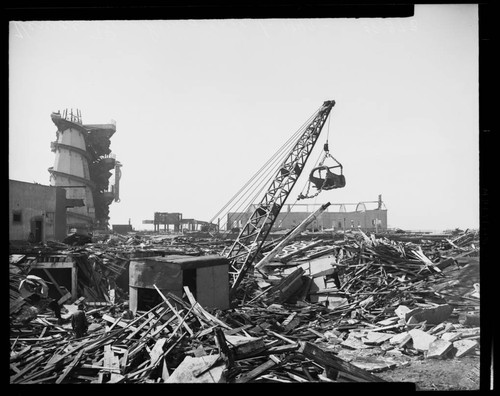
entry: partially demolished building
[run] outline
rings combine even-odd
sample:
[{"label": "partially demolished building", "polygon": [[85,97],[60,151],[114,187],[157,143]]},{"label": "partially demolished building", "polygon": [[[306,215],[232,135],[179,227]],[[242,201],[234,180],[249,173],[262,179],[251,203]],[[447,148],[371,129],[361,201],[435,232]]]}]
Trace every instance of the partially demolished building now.
[{"label": "partially demolished building", "polygon": [[[430,235],[387,231],[387,211],[381,199],[344,205],[326,203],[310,214],[310,205],[285,204],[335,101],[326,101],[285,158],[263,199],[249,211],[220,217],[239,230],[236,238],[230,233],[183,234],[185,228],[208,227],[212,224],[182,217],[182,213],[155,212],[155,219],[142,222],[155,225],[155,233],[97,233],[91,236],[73,235],[62,242],[49,241],[10,247],[10,384],[71,383],[289,383],[399,382],[401,369],[404,381],[418,378],[419,388],[424,379],[437,391],[435,382],[442,379],[447,359],[450,373],[473,372],[466,389],[477,388],[480,338],[479,231],[470,230]],[[50,169],[54,187],[45,186],[48,192],[68,191],[63,207],[74,207],[66,217],[71,228],[107,227],[109,204],[118,198],[119,166],[110,154],[109,141],[115,130],[114,125],[82,125],[80,113],[53,113],[53,122],[58,126],[55,167]],[[309,180],[319,192],[346,186],[340,162],[333,166],[320,165],[311,172]],[[81,303],[85,305],[89,325],[83,338],[74,331],[71,318]],[[110,190],[108,180],[114,165],[117,178]],[[439,359],[440,369],[434,377],[432,359]],[[22,220],[25,212],[13,213],[13,220]],[[159,233],[161,224],[166,232],[172,224],[175,232]],[[322,170],[325,175],[319,182],[314,172]],[[18,198],[19,206],[36,205]],[[293,231],[271,233],[272,228]],[[468,358],[459,366],[456,359]],[[330,154],[325,144],[325,158]]]},{"label": "partially demolished building", "polygon": [[[80,205],[67,210],[67,225],[69,230],[74,229],[88,232],[93,229],[107,229],[109,225],[109,205],[114,201],[119,203],[119,182],[121,174],[121,164],[110,151],[110,140],[116,130],[115,122],[108,124],[83,124],[80,111],[70,111],[56,112],[51,115],[52,120],[57,127],[56,141],[51,143],[51,147],[56,156],[54,166],[49,168],[51,185],[65,188],[69,199],[80,200]],[[112,174],[113,169],[115,176],[114,184],[110,186],[109,180]]]}]

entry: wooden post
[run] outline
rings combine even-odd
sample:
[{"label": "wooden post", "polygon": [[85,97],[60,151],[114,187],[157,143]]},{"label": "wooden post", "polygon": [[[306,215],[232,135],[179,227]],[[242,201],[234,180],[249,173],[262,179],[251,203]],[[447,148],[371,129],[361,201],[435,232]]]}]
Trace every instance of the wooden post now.
[{"label": "wooden post", "polygon": [[78,296],[77,295],[78,277],[77,279],[78,268],[76,267],[76,263],[73,263],[73,267],[71,269],[71,291],[72,299],[76,300]]}]

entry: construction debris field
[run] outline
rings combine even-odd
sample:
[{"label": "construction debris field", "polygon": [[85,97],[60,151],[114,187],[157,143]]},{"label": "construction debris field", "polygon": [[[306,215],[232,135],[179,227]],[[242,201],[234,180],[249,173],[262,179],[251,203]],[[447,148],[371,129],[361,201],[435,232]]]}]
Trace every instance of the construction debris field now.
[{"label": "construction debris field", "polygon": [[[183,297],[157,290],[161,302],[147,310],[130,311],[128,306],[127,271],[130,261],[152,256],[181,254],[191,256],[220,254],[233,241],[213,236],[137,233],[100,235],[90,239],[10,247],[10,384],[85,383],[294,383],[410,382],[419,390],[479,390],[480,337],[479,316],[479,232],[467,230],[452,234],[422,235],[389,233],[368,235],[358,230],[344,232],[305,233],[285,247],[269,264],[258,271],[248,272],[228,310],[206,309],[197,302],[189,287],[184,287]],[[59,290],[63,317],[57,320],[46,299],[31,301],[19,295],[19,282],[41,261],[74,262],[78,269],[77,301],[65,290]],[[78,303],[83,301],[90,326],[86,336],[77,339],[72,332],[70,318]],[[264,257],[280,239],[276,238],[262,252]],[[51,289],[56,286],[47,278]]]}]

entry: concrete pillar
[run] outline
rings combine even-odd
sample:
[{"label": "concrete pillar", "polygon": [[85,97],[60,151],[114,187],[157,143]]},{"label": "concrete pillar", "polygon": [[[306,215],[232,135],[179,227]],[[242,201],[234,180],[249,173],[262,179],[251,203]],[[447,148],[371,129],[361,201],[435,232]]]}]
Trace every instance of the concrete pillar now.
[{"label": "concrete pillar", "polygon": [[138,301],[138,291],[137,287],[133,286],[129,286],[129,310],[133,312],[135,316],[137,311]]},{"label": "concrete pillar", "polygon": [[78,268],[76,267],[76,263],[74,263],[72,268],[71,269],[71,291],[72,299],[75,300],[78,298],[77,292],[78,280],[77,274],[78,272]]}]

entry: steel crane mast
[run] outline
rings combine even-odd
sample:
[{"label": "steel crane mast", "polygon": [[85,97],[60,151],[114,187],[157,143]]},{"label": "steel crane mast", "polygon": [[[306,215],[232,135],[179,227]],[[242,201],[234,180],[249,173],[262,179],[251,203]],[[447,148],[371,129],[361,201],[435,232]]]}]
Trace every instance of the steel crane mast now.
[{"label": "steel crane mast", "polygon": [[230,289],[230,298],[232,298],[250,266],[260,251],[281,209],[299,177],[310,154],[336,101],[331,100],[324,102],[283,162],[267,191],[234,242],[225,254],[231,263],[230,274],[234,279]]}]

